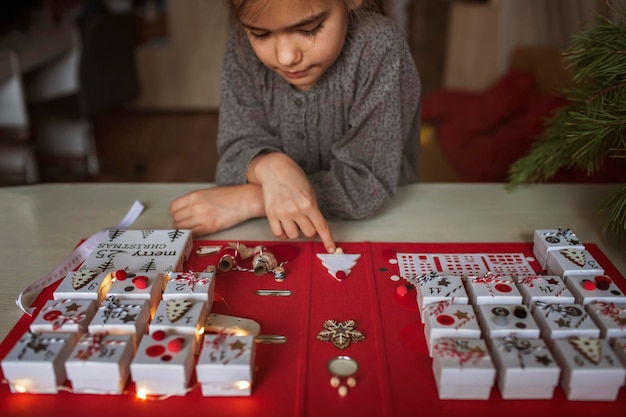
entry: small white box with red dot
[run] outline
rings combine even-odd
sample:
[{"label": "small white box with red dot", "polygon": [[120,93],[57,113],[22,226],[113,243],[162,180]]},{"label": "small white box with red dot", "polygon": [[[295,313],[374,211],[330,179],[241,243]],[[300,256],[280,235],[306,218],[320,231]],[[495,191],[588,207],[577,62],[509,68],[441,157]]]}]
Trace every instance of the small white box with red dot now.
[{"label": "small white box with red dot", "polygon": [[163,300],[176,299],[183,299],[204,301],[207,305],[208,310],[210,311],[214,300],[215,276],[215,272],[197,272],[190,271],[186,272],[172,272],[167,275],[165,289],[162,295]]},{"label": "small white box with red dot", "polygon": [[67,379],[64,363],[70,354],[78,338],[76,333],[51,333],[47,332],[37,333],[29,333],[24,334],[2,361],[1,365],[4,376],[12,393],[57,394]]},{"label": "small white box with red dot", "polygon": [[69,272],[61,281],[53,294],[54,300],[69,299],[90,299],[100,303],[105,297],[111,282],[111,273],[94,271],[83,268],[76,271]]},{"label": "small white box with red dot", "polygon": [[568,248],[549,252],[548,257],[547,266],[548,274],[561,276],[567,284],[568,277],[578,275],[600,275],[604,274],[604,270],[592,255],[586,250]]},{"label": "small white box with red dot", "polygon": [[484,340],[480,339],[454,338],[443,338],[434,340],[433,345],[433,360],[432,367],[438,390],[439,399],[465,399],[488,400],[494,383],[496,371]]},{"label": "small white box with red dot", "polygon": [[503,276],[488,272],[481,276],[469,276],[466,281],[467,291],[473,304],[477,305],[484,304],[522,304],[522,296],[517,287],[513,278],[509,276]]},{"label": "small white box with red dot", "polygon": [[601,301],[622,303],[626,303],[626,297],[610,276],[602,274],[593,274],[589,275],[572,275],[567,278],[566,283],[568,287],[574,296],[577,304],[588,304],[594,301]]},{"label": "small white box with red dot", "polygon": [[511,336],[509,337],[492,339],[490,345],[490,353],[497,370],[496,382],[503,399],[552,399],[555,387],[559,384],[560,368],[545,343],[542,339],[524,339]]},{"label": "small white box with red dot", "polygon": [[477,339],[481,338],[481,330],[473,306],[469,304],[452,304],[447,300],[432,304],[424,311],[425,317],[425,321],[424,330],[426,342],[429,349],[429,354],[432,356],[434,340],[447,337],[473,339]]},{"label": "small white box with red dot", "polygon": [[[436,273],[431,273],[409,280],[416,287],[417,297],[417,301],[420,312],[428,305],[434,303],[445,300],[452,300],[456,304],[469,304],[469,299],[461,277],[452,275],[440,275]],[[422,322],[424,322],[424,316],[422,313]]]},{"label": "small white box with red dot", "polygon": [[569,248],[581,250],[585,250],[585,247],[580,241],[574,232],[569,229],[556,228],[558,229],[545,229],[535,230],[533,240],[533,253],[536,259],[544,270],[547,266],[548,253],[552,251],[556,251]]},{"label": "small white box with red dot", "polygon": [[574,336],[569,338],[554,341],[553,352],[562,369],[560,381],[560,385],[569,400],[592,401],[615,401],[620,390],[626,379],[626,370],[612,349],[607,339],[590,338],[585,336]]},{"label": "small white box with red dot", "polygon": [[95,301],[86,299],[67,299],[63,300],[49,300],[46,302],[30,325],[31,332],[68,332],[81,334],[88,332],[88,325],[91,321],[96,311],[96,305]]},{"label": "small white box with red dot", "polygon": [[202,344],[202,348],[196,366],[196,373],[199,384],[200,383],[203,396],[247,396],[251,395],[254,373],[255,342],[253,336],[240,336],[232,334],[221,333],[206,335]]},{"label": "small white box with red dot", "polygon": [[130,365],[134,352],[133,336],[129,334],[102,334],[84,334],[65,363],[65,368],[74,393],[95,394],[119,394],[123,392],[130,373]]},{"label": "small white box with red dot", "polygon": [[490,304],[485,304],[476,306],[479,322],[485,339],[498,338],[513,336],[524,339],[540,338],[540,330],[531,314],[526,306],[522,304],[514,305],[510,305],[504,304],[500,305]]},{"label": "small white box with red dot", "polygon": [[131,377],[135,384],[136,392],[139,397],[170,395],[183,396],[187,393],[191,376],[194,369],[194,336],[187,336],[172,334],[168,335],[162,331],[158,331],[148,336],[143,337],[135,356],[130,365]]},{"label": "small white box with red dot", "polygon": [[120,270],[115,272],[115,278],[111,285],[108,295],[121,299],[136,300],[147,300],[150,305],[151,316],[152,318],[160,301],[164,283],[164,274],[155,272],[145,273],[135,273]]},{"label": "small white box with red dot", "polygon": [[546,341],[551,346],[553,340],[567,338],[571,336],[584,336],[594,338],[600,337],[600,331],[598,327],[585,310],[585,306],[578,304],[547,303],[540,301],[536,301],[531,309],[536,322],[540,329],[541,335]]},{"label": "small white box with red dot", "polygon": [[128,334],[132,336],[133,344],[136,348],[142,337],[147,331],[150,318],[150,307],[147,300],[127,300],[109,296],[98,308],[92,320],[88,326],[89,333],[100,334],[104,333],[117,334]]},{"label": "small white box with red dot", "polygon": [[516,278],[516,282],[519,290],[523,297],[523,303],[530,307],[534,301],[542,301],[552,303],[574,304],[575,300],[574,296],[568,288],[563,279],[555,275],[531,275]]},{"label": "small white box with red dot", "polygon": [[626,302],[618,303],[603,301],[593,301],[585,306],[588,313],[600,329],[600,338],[612,340],[619,338],[626,338]]},{"label": "small white box with red dot", "polygon": [[196,348],[195,353],[199,349],[201,339],[204,333],[208,312],[205,301],[199,300],[171,299],[166,300],[162,300],[158,307],[153,319],[149,326],[149,333],[153,334],[158,331],[163,331],[169,334],[176,334],[193,336]]}]

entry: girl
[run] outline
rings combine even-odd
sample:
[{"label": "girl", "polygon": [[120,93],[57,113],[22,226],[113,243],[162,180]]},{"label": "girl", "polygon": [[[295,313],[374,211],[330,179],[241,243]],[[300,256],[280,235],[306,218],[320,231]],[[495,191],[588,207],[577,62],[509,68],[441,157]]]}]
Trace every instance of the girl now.
[{"label": "girl", "polygon": [[207,234],[233,226],[252,218],[266,216],[276,237],[295,239],[301,233],[310,239],[318,234],[328,252],[335,252],[335,242],[325,217],[359,219],[373,215],[377,209],[393,197],[399,185],[416,181],[419,146],[419,111],[420,81],[403,33],[393,20],[370,10],[377,9],[366,0],[231,0],[232,9],[238,28],[230,38],[222,69],[222,97],[219,119],[218,150],[220,155],[216,176],[217,187],[194,191],[173,201],[170,208],[176,228],[191,229],[195,235]]}]

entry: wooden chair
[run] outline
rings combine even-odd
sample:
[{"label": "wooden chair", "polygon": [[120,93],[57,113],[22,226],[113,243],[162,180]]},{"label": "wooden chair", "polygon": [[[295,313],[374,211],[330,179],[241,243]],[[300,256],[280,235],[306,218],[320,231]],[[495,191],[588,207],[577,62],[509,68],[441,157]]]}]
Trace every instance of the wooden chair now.
[{"label": "wooden chair", "polygon": [[0,51],[0,186],[38,183],[39,177],[34,147],[30,140],[29,120],[22,82],[21,73],[17,56],[13,51]]}]

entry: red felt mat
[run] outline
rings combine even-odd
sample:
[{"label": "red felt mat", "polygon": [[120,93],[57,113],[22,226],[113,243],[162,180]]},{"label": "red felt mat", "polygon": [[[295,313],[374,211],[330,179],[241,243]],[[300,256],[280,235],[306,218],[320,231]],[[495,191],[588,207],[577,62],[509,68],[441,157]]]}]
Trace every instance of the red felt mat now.
[{"label": "red felt mat", "polygon": [[[558,387],[552,400],[503,400],[495,387],[488,401],[439,400],[419,316],[414,302],[414,293],[402,298],[396,294],[396,287],[402,283],[391,279],[398,271],[398,266],[389,262],[389,252],[426,253],[520,253],[532,258],[532,245],[521,243],[448,244],[408,243],[342,243],[344,253],[360,253],[361,257],[344,282],[336,282],[315,254],[323,252],[323,246],[317,242],[275,243],[265,245],[280,258],[287,259],[285,281],[278,284],[270,273],[260,277],[244,272],[218,274],[215,291],[224,301],[214,303],[213,312],[254,319],[261,324],[261,333],[284,335],[289,340],[284,344],[257,344],[256,371],[252,397],[211,398],[202,396],[198,387],[185,396],[156,400],[141,400],[134,397],[132,383],[128,385],[128,395],[92,395],[64,392],[54,395],[11,394],[6,384],[0,385],[0,407],[3,416],[50,416],[53,409],[55,414],[101,416],[133,415],[168,416],[179,414],[222,416],[389,416],[439,415],[528,416],[533,414],[573,416],[595,414],[606,416],[623,415],[626,405],[626,396],[623,387],[616,402],[590,402],[568,401]],[[341,321],[352,319],[367,338],[342,350],[316,339],[326,319]],[[338,355],[348,355],[357,360],[360,367],[356,375],[357,385],[342,399],[329,384],[330,375],[326,367],[329,360]],[[31,318],[24,315],[0,346],[0,358],[4,357],[29,326]],[[586,245],[589,251],[626,293],[626,283],[617,270],[595,245]],[[217,262],[217,255],[199,256],[194,251],[186,265],[187,269],[199,271]],[[260,297],[254,292],[259,289],[289,289],[293,295],[286,297]],[[53,288],[47,288],[34,304],[41,305],[51,297]],[[196,241],[195,247],[220,245],[226,242]],[[252,246],[264,242],[242,242]],[[538,264],[531,260],[530,265],[538,270]]]}]

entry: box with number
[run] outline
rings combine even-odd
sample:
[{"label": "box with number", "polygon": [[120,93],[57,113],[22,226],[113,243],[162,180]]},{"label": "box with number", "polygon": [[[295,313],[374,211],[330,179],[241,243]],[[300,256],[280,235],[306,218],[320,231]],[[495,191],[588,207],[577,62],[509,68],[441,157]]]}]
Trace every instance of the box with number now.
[{"label": "box with number", "polygon": [[134,346],[137,346],[140,341],[142,336],[147,332],[148,325],[150,318],[150,307],[147,300],[125,300],[110,296],[99,306],[94,317],[88,326],[89,333],[102,334],[102,333],[119,334],[128,334],[132,336]]},{"label": "box with number", "polygon": [[[416,287],[418,308],[421,312],[427,305],[445,300],[454,300],[453,303],[458,304],[469,304],[469,299],[461,277],[452,275],[440,275],[436,273],[431,273],[420,276],[414,279],[410,280]],[[422,322],[424,322],[424,316],[422,313]]]},{"label": "box with number", "polygon": [[545,229],[535,230],[533,240],[533,253],[536,259],[544,270],[547,266],[547,261],[548,253],[554,251],[571,248],[571,249],[584,250],[585,246],[581,243],[576,234],[569,229],[557,228],[559,229]]},{"label": "box with number", "polygon": [[55,333],[44,332],[40,333],[25,333],[3,360],[1,364],[4,377],[8,382],[11,392],[18,393],[56,394],[67,379],[64,363],[77,341],[77,335],[73,333]]},{"label": "box with number", "polygon": [[160,273],[141,273],[137,274],[123,271],[117,271],[115,275],[116,277],[111,285],[108,295],[119,299],[138,300],[147,300],[150,305],[151,317],[153,316],[160,301],[164,283],[164,274]]},{"label": "box with number", "polygon": [[466,281],[467,287],[467,291],[473,303],[477,305],[482,304],[522,304],[522,296],[518,289],[512,277],[499,275],[489,272],[481,276],[469,276]]},{"label": "box with number", "polygon": [[443,338],[434,340],[433,347],[433,358],[432,367],[437,386],[438,394],[440,399],[488,399],[495,380],[496,371],[484,340],[480,339],[452,338]]},{"label": "box with number", "polygon": [[167,300],[162,300],[149,327],[149,333],[153,334],[158,331],[162,331],[168,334],[193,335],[195,348],[199,349],[202,336],[204,332],[205,323],[208,313],[205,301],[199,300],[171,299]]},{"label": "box with number", "polygon": [[500,338],[510,336],[514,336],[525,339],[540,337],[540,330],[531,314],[526,306],[522,304],[514,305],[500,304],[502,305],[490,304],[484,304],[476,306],[479,322],[485,339],[496,338]]},{"label": "box with number", "polygon": [[604,270],[591,254],[586,250],[568,248],[549,252],[547,264],[548,273],[562,277],[566,283],[569,276],[582,275],[600,275],[604,274]]},{"label": "box with number", "polygon": [[551,399],[554,394],[554,389],[559,384],[560,368],[543,340],[544,339],[525,339],[509,336],[510,337],[492,339],[490,346],[490,352],[497,371],[496,381],[503,399]]},{"label": "box with number", "polygon": [[215,272],[197,272],[189,271],[187,272],[173,272],[168,274],[166,278],[166,285],[162,296],[163,300],[176,299],[198,300],[203,301],[207,304],[208,311],[212,306],[214,298],[215,278]]},{"label": "box with number", "polygon": [[448,300],[429,305],[425,312],[425,320],[424,331],[429,353],[432,357],[434,339],[448,337],[472,339],[479,339],[481,336],[481,330],[474,309],[473,305],[453,304]]},{"label": "box with number", "polygon": [[601,301],[619,303],[626,303],[626,295],[621,291],[612,278],[607,275],[583,275],[569,276],[567,279],[567,286],[575,297],[576,303],[583,304],[587,304],[594,301]]},{"label": "box with number", "polygon": [[254,372],[255,341],[253,336],[240,336],[222,333],[218,334],[206,335],[203,342],[196,368],[197,379],[201,386],[203,396],[247,396],[251,395]]},{"label": "box with number", "polygon": [[69,272],[61,281],[53,294],[53,298],[57,300],[66,299],[90,299],[100,303],[105,297],[111,282],[111,273],[92,271],[85,268]]},{"label": "box with number", "polygon": [[157,331],[149,336],[143,337],[130,366],[132,379],[135,383],[136,390],[139,396],[166,395],[184,396],[189,388],[190,379],[194,369],[194,336],[186,336],[173,334],[169,335],[162,331]]},{"label": "box with number", "polygon": [[30,328],[31,332],[69,332],[82,334],[87,332],[88,326],[94,315],[96,310],[96,304],[94,300],[80,299],[67,299],[63,300],[48,300],[31,323]]},{"label": "box with number", "polygon": [[553,352],[562,369],[560,385],[565,392],[568,400],[597,401],[615,401],[620,390],[626,379],[626,371],[610,346],[608,340],[604,339],[591,338],[584,336],[574,336],[566,339],[555,340]]},{"label": "box with number", "polygon": [[130,373],[130,365],[134,352],[133,336],[129,334],[84,334],[65,363],[67,378],[71,381],[73,393],[98,394],[122,394]]},{"label": "box with number", "polygon": [[600,330],[600,337],[606,339],[612,340],[618,338],[626,338],[626,302],[617,303],[602,301],[594,301],[586,305],[587,311]]},{"label": "box with number", "polygon": [[574,304],[575,300],[574,296],[568,288],[563,279],[555,275],[528,275],[530,276],[518,277],[516,281],[518,288],[523,297],[523,303],[530,307],[534,301],[542,301],[550,303]]},{"label": "box with number", "polygon": [[536,322],[540,329],[541,335],[549,345],[555,339],[561,339],[573,336],[585,336],[595,338],[600,337],[600,331],[598,327],[587,313],[583,305],[575,304],[545,303],[537,300],[531,310]]},{"label": "box with number", "polygon": [[96,247],[83,263],[84,268],[105,272],[114,272],[118,270],[123,270],[136,273],[146,273],[150,272],[165,273],[172,271],[182,271],[184,263],[191,253],[193,242],[190,230],[132,230],[112,229],[107,231]]}]

